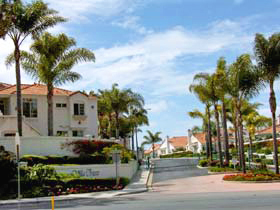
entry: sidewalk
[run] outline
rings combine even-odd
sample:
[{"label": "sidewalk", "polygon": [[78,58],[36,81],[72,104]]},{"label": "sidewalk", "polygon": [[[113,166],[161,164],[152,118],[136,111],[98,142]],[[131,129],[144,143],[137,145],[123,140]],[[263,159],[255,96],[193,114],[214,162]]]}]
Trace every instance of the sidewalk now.
[{"label": "sidewalk", "polygon": [[[132,179],[131,183],[124,188],[123,190],[115,191],[96,192],[90,193],[77,194],[73,194],[61,196],[55,196],[55,201],[62,201],[78,199],[92,198],[95,199],[106,198],[110,198],[115,196],[119,196],[123,195],[140,193],[148,191],[148,189],[146,185],[149,173],[149,171],[145,169],[140,169],[135,175]],[[22,199],[19,201],[15,199],[16,200],[0,200],[0,208],[4,205],[22,204],[41,203],[45,202],[49,202],[51,201],[51,197],[41,197],[39,198],[26,198]]]}]

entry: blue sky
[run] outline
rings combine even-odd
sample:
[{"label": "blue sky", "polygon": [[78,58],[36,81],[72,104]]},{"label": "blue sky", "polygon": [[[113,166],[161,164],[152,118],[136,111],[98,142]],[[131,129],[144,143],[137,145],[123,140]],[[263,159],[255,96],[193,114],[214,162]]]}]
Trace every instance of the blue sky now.
[{"label": "blue sky", "polygon": [[[190,119],[186,113],[196,108],[203,110],[202,106],[195,96],[188,92],[188,87],[192,82],[193,75],[199,72],[213,72],[218,58],[223,55],[230,64],[241,53],[253,53],[253,42],[255,33],[259,32],[268,36],[275,32],[280,32],[279,22],[280,18],[280,0],[274,0],[146,0],[47,0],[51,8],[58,10],[60,14],[70,19],[67,23],[59,25],[50,31],[57,34],[63,32],[75,38],[79,47],[87,47],[96,53],[96,63],[87,63],[76,66],[73,70],[84,75],[81,81],[63,86],[65,88],[75,90],[96,90],[110,87],[114,83],[118,83],[121,88],[130,88],[142,94],[146,100],[146,108],[149,108],[150,126],[141,130],[162,131],[162,137],[187,135],[187,130],[195,125],[201,125],[201,121]],[[6,70],[3,60],[8,53],[12,51],[13,47],[10,41],[0,41],[0,55],[1,81],[15,83],[14,69]],[[269,115],[268,98],[268,92],[266,88],[258,97],[254,99],[264,104],[259,111],[263,114]],[[33,82],[29,77],[23,74],[22,82],[27,83]],[[32,40],[27,40],[22,48],[27,50]],[[279,83],[276,83],[276,88],[279,92]]]}]

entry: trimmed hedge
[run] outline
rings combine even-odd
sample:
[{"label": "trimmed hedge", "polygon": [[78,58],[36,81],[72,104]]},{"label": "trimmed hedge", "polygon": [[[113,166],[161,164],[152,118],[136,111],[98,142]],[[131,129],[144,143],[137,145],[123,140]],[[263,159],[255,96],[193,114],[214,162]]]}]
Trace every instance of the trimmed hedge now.
[{"label": "trimmed hedge", "polygon": [[160,158],[177,158],[186,157],[190,157],[199,156],[199,154],[194,154],[194,153],[190,151],[185,151],[187,152],[180,152],[169,154],[164,155],[160,155]]}]

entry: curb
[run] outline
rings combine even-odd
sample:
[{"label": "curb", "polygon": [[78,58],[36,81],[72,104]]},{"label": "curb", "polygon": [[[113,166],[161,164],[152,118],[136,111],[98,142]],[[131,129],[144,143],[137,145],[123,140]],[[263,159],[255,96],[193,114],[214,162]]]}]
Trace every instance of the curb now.
[{"label": "curb", "polygon": [[197,165],[197,168],[202,169],[208,169],[210,167],[204,167]]},{"label": "curb", "polygon": [[147,191],[152,189],[153,174],[153,167],[151,167],[149,171],[149,173],[146,184]]}]

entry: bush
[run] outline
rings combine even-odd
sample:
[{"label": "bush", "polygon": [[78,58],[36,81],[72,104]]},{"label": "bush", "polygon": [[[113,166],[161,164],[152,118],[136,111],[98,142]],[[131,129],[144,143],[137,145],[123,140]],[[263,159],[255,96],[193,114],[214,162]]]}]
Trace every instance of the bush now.
[{"label": "bush", "polygon": [[108,142],[89,140],[79,140],[77,141],[73,141],[66,143],[62,145],[62,148],[66,148],[74,153],[79,155],[81,154],[85,154],[90,155],[96,153],[94,152],[99,152],[103,150],[106,147],[110,147],[114,145],[119,145],[117,144],[112,142]]},{"label": "bush", "polygon": [[262,159],[258,158],[256,158],[255,161],[257,163],[261,163],[262,161]]},{"label": "bush", "polygon": [[33,155],[27,154],[29,155],[24,155],[20,160],[20,161],[27,162],[28,166],[32,166],[38,164],[47,164],[47,162],[48,158],[45,156]]},{"label": "bush", "polygon": [[162,155],[161,154],[160,158],[175,158],[190,157],[199,156],[199,154],[195,154],[191,151],[188,151],[184,152],[178,152],[170,154]]},{"label": "bush", "polygon": [[210,171],[213,172],[230,172],[235,171],[231,168],[227,167],[223,168],[217,167],[210,167]]},{"label": "bush", "polygon": [[209,161],[208,166],[215,167],[216,166],[220,166],[220,162],[217,160],[211,160],[213,161]]},{"label": "bush", "polygon": [[203,167],[207,167],[208,165],[208,160],[200,160],[199,162],[199,166]]}]

